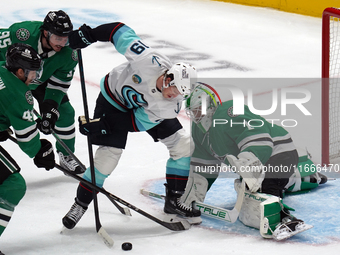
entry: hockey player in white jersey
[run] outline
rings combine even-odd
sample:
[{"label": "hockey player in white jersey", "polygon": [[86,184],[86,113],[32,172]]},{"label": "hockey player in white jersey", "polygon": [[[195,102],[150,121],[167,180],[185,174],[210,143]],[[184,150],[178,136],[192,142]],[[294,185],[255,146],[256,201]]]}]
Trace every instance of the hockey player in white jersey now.
[{"label": "hockey player in white jersey", "polygon": [[[97,41],[110,41],[115,46],[116,50],[127,58],[128,62],[120,65],[104,76],[100,83],[101,91],[97,99],[93,118],[88,124],[83,116],[79,117],[80,132],[86,135],[91,135],[91,140],[93,144],[99,145],[94,158],[96,184],[102,188],[105,179],[110,175],[117,165],[126,143],[128,132],[136,132],[145,131],[149,133],[155,142],[160,141],[167,146],[170,156],[166,165],[166,189],[167,197],[164,208],[165,213],[177,214],[187,217],[199,217],[201,212],[191,207],[184,207],[179,203],[179,198],[184,191],[190,169],[190,153],[191,137],[185,131],[176,117],[181,109],[183,98],[190,90],[191,80],[196,78],[196,71],[193,66],[183,63],[172,64],[167,57],[151,48],[140,39],[131,28],[122,23],[117,22],[101,25],[93,29],[85,24],[70,34],[69,39],[70,47],[74,49],[84,48]],[[93,198],[92,189],[88,187],[84,183],[80,183],[78,187],[75,202],[63,219],[63,223],[66,228],[72,229],[77,223],[85,212]],[[91,181],[90,169],[87,169],[83,176],[85,180]]]}]

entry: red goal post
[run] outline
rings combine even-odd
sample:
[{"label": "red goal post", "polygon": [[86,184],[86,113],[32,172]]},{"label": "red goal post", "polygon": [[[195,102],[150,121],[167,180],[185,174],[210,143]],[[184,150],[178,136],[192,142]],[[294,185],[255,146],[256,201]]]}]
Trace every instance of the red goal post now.
[{"label": "red goal post", "polygon": [[322,163],[327,165],[330,163],[339,162],[340,156],[340,79],[340,9],[332,8],[326,8],[323,13],[322,20],[322,97]]}]

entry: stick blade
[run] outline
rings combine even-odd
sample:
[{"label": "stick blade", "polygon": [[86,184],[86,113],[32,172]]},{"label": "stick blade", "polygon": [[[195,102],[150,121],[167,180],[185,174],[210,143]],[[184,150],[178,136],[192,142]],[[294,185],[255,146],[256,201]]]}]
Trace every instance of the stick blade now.
[{"label": "stick blade", "polygon": [[114,242],[113,240],[105,230],[103,227],[99,227],[101,228],[97,231],[98,234],[102,239],[106,245],[107,246],[110,248],[113,246]]},{"label": "stick blade", "polygon": [[188,230],[191,226],[191,224],[186,220],[180,220],[182,221],[172,222],[166,222],[164,221],[162,225],[167,228],[173,231],[179,231]]},{"label": "stick blade", "polygon": [[132,216],[130,209],[126,207],[123,207],[124,213],[126,216]]}]

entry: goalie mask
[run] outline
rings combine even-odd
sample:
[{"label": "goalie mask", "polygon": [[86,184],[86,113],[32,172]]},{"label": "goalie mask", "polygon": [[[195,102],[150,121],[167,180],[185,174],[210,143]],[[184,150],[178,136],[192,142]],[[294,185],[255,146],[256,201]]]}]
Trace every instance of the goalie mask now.
[{"label": "goalie mask", "polygon": [[221,102],[219,97],[217,94],[216,90],[209,85],[203,83],[197,82],[198,85],[195,87],[188,97],[186,101],[186,112],[190,119],[197,124],[200,129],[205,133],[210,129],[212,122],[212,118],[219,104],[217,99]]},{"label": "goalie mask", "polygon": [[[190,80],[192,79],[196,79],[197,77],[197,73],[196,68],[189,64],[183,63],[177,63],[172,66],[170,70],[168,70],[164,76],[163,85],[163,87],[176,86],[176,87],[182,96],[186,97],[190,92],[191,86]],[[170,83],[167,85],[165,85],[165,81],[169,76],[171,79]]]}]

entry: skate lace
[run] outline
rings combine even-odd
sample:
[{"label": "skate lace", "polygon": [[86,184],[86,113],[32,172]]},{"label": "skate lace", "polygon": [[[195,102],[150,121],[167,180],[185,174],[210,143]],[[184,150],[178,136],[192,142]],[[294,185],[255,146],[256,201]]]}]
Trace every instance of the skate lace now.
[{"label": "skate lace", "polygon": [[186,211],[192,212],[192,206],[191,205],[189,206],[185,205],[185,204],[180,202],[179,198],[177,198],[177,204],[180,209],[182,209]]},{"label": "skate lace", "polygon": [[75,171],[75,170],[79,165],[73,158],[69,156],[65,156],[60,153],[60,157],[62,158],[62,161],[61,161],[64,166],[73,171]]},{"label": "skate lace", "polygon": [[81,206],[76,203],[74,203],[71,208],[69,212],[67,213],[66,217],[71,219],[76,223],[77,223],[85,212],[86,210]]}]

